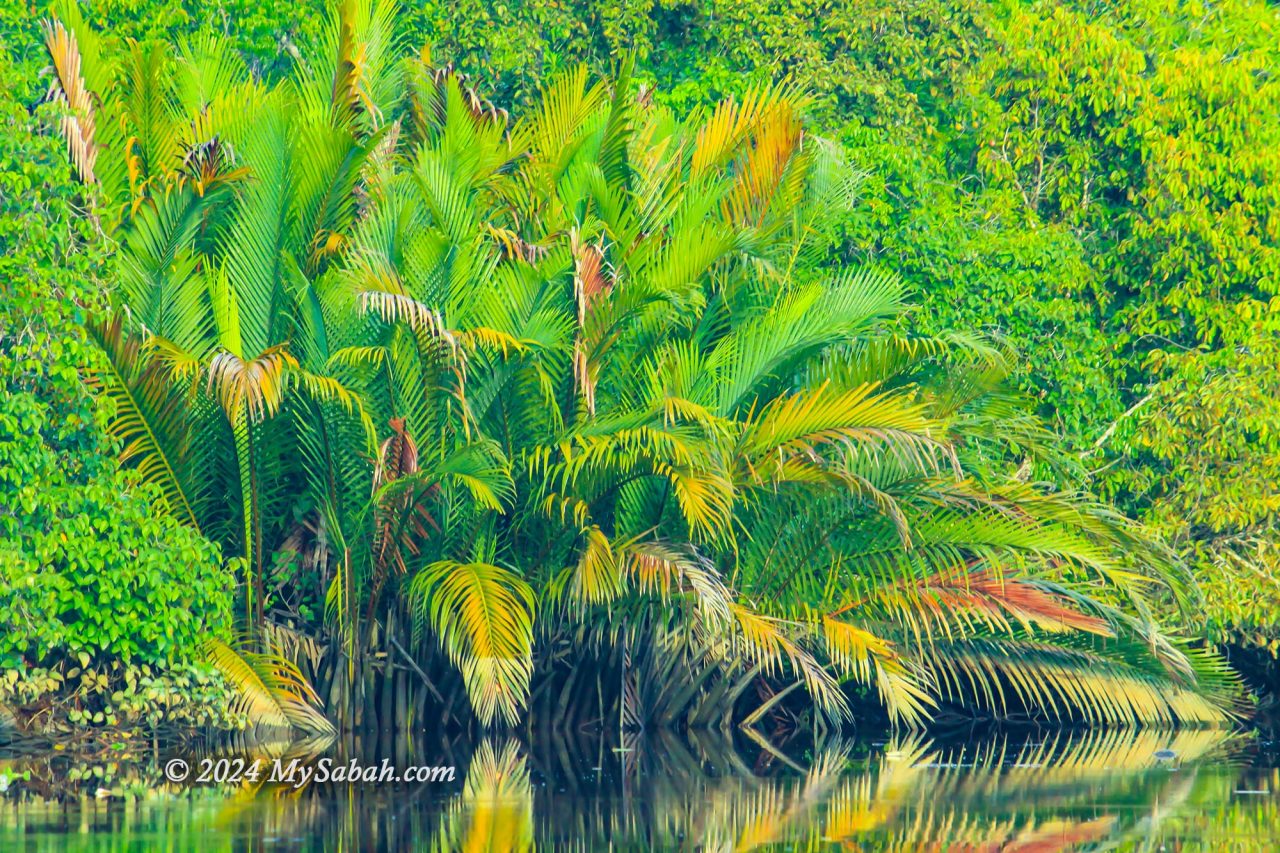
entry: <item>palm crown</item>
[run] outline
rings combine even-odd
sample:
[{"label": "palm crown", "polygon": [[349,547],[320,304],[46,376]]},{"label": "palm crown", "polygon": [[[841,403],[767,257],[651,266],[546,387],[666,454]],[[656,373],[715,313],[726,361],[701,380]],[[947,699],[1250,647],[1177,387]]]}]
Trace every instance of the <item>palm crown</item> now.
[{"label": "palm crown", "polygon": [[163,488],[169,510],[243,557],[247,619],[260,625],[275,595],[273,555],[305,551],[326,578],[325,621],[349,663],[356,666],[376,629],[399,613],[413,622],[412,653],[421,660],[439,649],[459,669],[478,718],[517,720],[538,678],[566,659],[551,650],[620,649],[626,720],[702,720],[699,699],[732,704],[748,684],[800,685],[829,718],[850,713],[842,681],[874,687],[895,720],[923,723],[941,700],[1112,722],[1220,720],[1234,700],[1234,681],[1216,659],[1163,636],[1150,618],[1148,601],[1190,597],[1167,553],[1103,505],[1026,480],[1052,439],[1000,383],[1012,354],[974,335],[913,335],[902,286],[890,272],[826,263],[830,226],[857,184],[838,148],[805,130],[801,95],[779,86],[681,118],[654,102],[622,66],[611,86],[574,70],[548,85],[537,107],[516,120],[483,101],[464,79],[422,56],[404,60],[387,3],[351,2],[335,12],[325,42],[294,79],[273,86],[255,78],[224,43],[202,36],[177,48],[135,44],[109,58],[70,6],[46,31],[69,152],[119,247],[111,274],[110,310],[92,324],[110,366],[90,379],[113,403],[123,459]]}]

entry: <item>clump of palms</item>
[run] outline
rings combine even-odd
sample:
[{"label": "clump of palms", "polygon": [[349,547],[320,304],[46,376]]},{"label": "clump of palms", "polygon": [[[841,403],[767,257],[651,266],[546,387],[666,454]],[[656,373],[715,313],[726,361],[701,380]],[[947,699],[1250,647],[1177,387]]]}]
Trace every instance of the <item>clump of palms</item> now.
[{"label": "clump of palms", "polygon": [[854,181],[837,148],[806,130],[801,95],[779,86],[681,117],[655,102],[623,65],[611,85],[574,70],[549,83],[537,108],[512,120],[447,68],[403,55],[389,3],[349,2],[334,13],[327,39],[294,79],[274,85],[255,78],[222,41],[202,36],[180,46],[135,45],[110,56],[69,6],[47,32],[69,151],[119,249],[110,277],[112,310],[91,325],[111,364],[92,381],[114,403],[123,459],[164,489],[170,510],[242,557],[247,623],[260,626],[272,601],[272,559],[303,552],[327,579],[324,625],[358,669],[374,632],[400,613],[416,626],[404,641],[419,660],[438,649],[459,668],[481,721],[519,719],[539,676],[588,649],[620,661],[622,724],[707,721],[695,698],[730,707],[748,685],[803,688],[828,718],[848,716],[845,681],[876,690],[895,720],[920,725],[942,701],[1107,722],[1219,720],[1229,712],[1236,685],[1219,661],[1163,634],[1150,616],[1151,601],[1186,603],[1192,595],[1164,551],[1103,505],[1027,480],[1054,440],[1000,384],[1012,355],[975,335],[915,335],[902,285],[890,271],[834,265],[825,256],[832,215],[848,205]]}]

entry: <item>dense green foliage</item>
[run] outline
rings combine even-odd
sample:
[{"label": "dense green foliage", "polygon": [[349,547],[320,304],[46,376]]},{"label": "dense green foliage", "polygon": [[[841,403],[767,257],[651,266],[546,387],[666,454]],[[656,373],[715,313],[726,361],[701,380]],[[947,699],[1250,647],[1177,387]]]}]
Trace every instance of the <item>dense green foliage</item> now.
[{"label": "dense green foliage", "polygon": [[[215,546],[154,509],[155,492],[135,486],[136,476],[118,471],[101,427],[110,412],[95,405],[81,382],[79,371],[100,359],[82,329],[86,311],[98,304],[97,271],[105,256],[93,222],[81,216],[81,189],[69,182],[63,152],[22,103],[6,99],[0,119],[0,420],[0,669],[28,662],[53,662],[82,653],[102,659],[157,663],[190,658],[203,635],[229,628],[230,587]],[[36,94],[34,70],[5,58],[2,71],[5,90]]]},{"label": "dense green foliage", "polygon": [[574,60],[606,70],[611,52],[635,50],[659,100],[688,107],[787,75],[816,94],[815,115],[867,175],[841,250],[845,259],[888,261],[928,302],[931,327],[976,326],[1000,333],[1026,355],[1018,382],[1042,400],[1042,411],[1075,446],[1080,480],[1157,528],[1190,561],[1209,599],[1209,632],[1214,638],[1273,645],[1279,601],[1274,550],[1277,516],[1274,369],[1276,349],[1277,226],[1280,26],[1274,6],[1251,0],[1212,4],[1134,0],[1100,3],[839,4],[804,0],[722,3],[427,4],[407,12],[419,37],[515,102],[527,98],[534,81]]},{"label": "dense green foliage", "polygon": [[[1276,306],[1280,178],[1277,12],[1262,2],[959,3],[659,2],[407,3],[344,34],[328,29],[325,3],[98,2],[82,7],[83,83],[100,98],[94,190],[75,186],[22,106],[6,107],[6,194],[6,323],[31,306],[43,324],[3,338],[8,380],[0,479],[26,496],[9,518],[4,588],[28,615],[62,614],[26,655],[60,647],[87,591],[76,561],[96,547],[114,578],[157,591],[115,603],[151,620],[144,639],[113,632],[114,609],[82,617],[101,649],[153,659],[189,650],[192,634],[174,633],[171,609],[202,601],[210,624],[225,622],[227,570],[183,521],[245,561],[250,625],[273,609],[311,631],[328,622],[354,651],[390,609],[424,607],[459,663],[476,656],[430,595],[459,595],[445,562],[505,587],[531,615],[513,626],[536,647],[557,647],[553,625],[571,600],[584,623],[631,608],[637,590],[611,581],[602,597],[573,598],[558,573],[570,566],[625,571],[630,547],[695,548],[749,612],[810,627],[784,639],[826,665],[821,618],[857,585],[835,571],[809,589],[760,575],[751,546],[731,546],[692,517],[627,518],[641,486],[586,487],[569,448],[646,425],[644,403],[667,367],[635,359],[686,345],[714,363],[720,335],[733,340],[794,289],[851,280],[843,270],[892,269],[906,286],[891,310],[848,327],[879,341],[928,340],[911,366],[861,375],[912,392],[981,495],[1044,501],[1027,478],[1102,496],[1147,524],[1189,564],[1208,603],[1184,633],[1276,648],[1277,581]],[[699,110],[787,78],[806,91],[805,140],[830,139],[826,166],[806,165],[811,194],[786,200],[803,218],[818,203],[799,263],[780,273],[764,261],[787,244],[784,231],[739,239],[737,279],[709,263],[700,302],[667,299],[680,321],[644,305],[631,310],[671,324],[667,339],[610,331],[609,358],[591,364],[558,324],[539,339],[474,308],[485,275],[524,282],[517,256],[560,291],[561,303],[537,306],[589,329],[565,283],[578,278],[586,246],[601,252],[602,279],[646,281],[643,241],[626,250],[616,236],[630,197],[600,152],[610,95],[555,133],[581,132],[581,146],[534,175],[511,146],[477,166],[455,151],[457,127],[432,124],[419,104],[448,89],[434,69],[455,62],[475,112],[536,127],[544,87],[583,63],[598,77],[614,72],[632,56],[635,93],[659,138],[696,140]],[[389,367],[381,388],[369,373],[429,321],[460,338],[458,363]],[[704,433],[676,471],[713,458],[734,489],[723,516],[734,530],[770,529],[732,474],[731,451]],[[16,91],[41,92],[36,21],[19,13],[6,23]],[[737,430],[819,376],[810,365],[745,409],[702,407]],[[1126,596],[1017,556],[1017,571],[1123,609]],[[501,426],[470,409],[504,370],[543,400],[485,403]],[[390,274],[422,310],[343,300]],[[119,321],[89,324],[96,348],[78,331],[100,280],[110,288]],[[909,499],[884,488],[876,524],[923,525]],[[384,529],[390,509],[423,506],[388,564]],[[424,496],[389,487],[385,456],[412,458]],[[1166,560],[1107,519],[1105,541],[1150,566]],[[1038,432],[998,381],[1006,369],[1053,431]],[[468,204],[425,171],[434,150],[446,175],[470,169]],[[900,645],[909,622],[867,612],[859,626]],[[117,473],[96,424],[109,418],[132,474]],[[841,173],[839,205],[812,195],[817,170]],[[1110,608],[1111,631],[1146,633],[1141,597],[1132,617]],[[659,157],[678,192],[720,197]],[[553,495],[565,511],[553,529],[532,510]],[[107,405],[90,408],[75,371],[83,368]],[[435,258],[438,246],[480,242],[473,256]],[[801,655],[760,656],[753,659],[805,672]],[[918,682],[928,696],[951,695],[935,671]],[[403,255],[405,221],[429,247]],[[488,711],[509,713],[525,674]],[[631,465],[653,452],[627,433]],[[646,142],[628,141],[626,163],[643,161]],[[959,552],[995,560],[980,537]],[[1028,626],[985,624],[1004,641]],[[340,115],[338,80],[357,93]],[[60,571],[25,589],[35,566]],[[255,178],[270,164],[274,200]],[[552,490],[556,463],[576,473]],[[74,215],[88,203],[103,204],[96,219]],[[577,175],[594,158],[604,178]],[[113,539],[99,546],[93,518]],[[103,233],[125,249],[109,257]],[[929,668],[916,647],[909,666]],[[399,62],[425,45],[420,63]]]},{"label": "dense green foliage", "polygon": [[852,267],[839,256],[866,226],[853,205],[861,179],[840,147],[806,128],[806,99],[785,87],[759,86],[709,108],[670,107],[632,83],[629,60],[612,87],[590,82],[586,66],[557,75],[535,99],[510,92],[516,119],[491,105],[456,72],[404,57],[394,5],[350,2],[334,13],[286,83],[264,82],[224,38],[116,43],[97,34],[72,6],[44,30],[68,154],[118,249],[108,261],[109,304],[86,324],[103,358],[84,367],[126,462],[169,514],[242,557],[245,623],[270,638],[270,617],[332,637],[349,670],[363,671],[373,635],[412,620],[410,662],[444,654],[460,671],[478,718],[514,720],[564,657],[622,649],[621,724],[671,722],[696,695],[730,703],[754,683],[766,696],[793,681],[832,719],[850,713],[841,681],[874,689],[895,719],[920,724],[944,701],[1096,721],[1218,720],[1232,701],[1233,683],[1214,658],[1166,635],[1152,616],[1156,603],[1186,606],[1189,593],[1168,553],[1107,507],[1032,475],[1065,467],[1052,436],[1002,384],[1012,355],[996,341],[912,318],[900,278],[870,264]]},{"label": "dense green foliage", "polygon": [[1274,372],[1280,280],[1280,94],[1274,76],[1280,65],[1280,23],[1273,7],[1256,3],[1190,4],[1120,3],[1099,15],[1089,7],[1019,10],[1004,27],[1007,50],[986,60],[971,86],[983,96],[975,130],[980,174],[1023,195],[1031,223],[1065,224],[1076,236],[1097,277],[1094,298],[1114,359],[1109,378],[1121,391],[1126,413],[1107,412],[1088,426],[1108,463],[1096,478],[1100,487],[1148,519],[1192,559],[1210,596],[1215,632],[1269,628],[1276,616],[1273,548],[1277,510]]}]

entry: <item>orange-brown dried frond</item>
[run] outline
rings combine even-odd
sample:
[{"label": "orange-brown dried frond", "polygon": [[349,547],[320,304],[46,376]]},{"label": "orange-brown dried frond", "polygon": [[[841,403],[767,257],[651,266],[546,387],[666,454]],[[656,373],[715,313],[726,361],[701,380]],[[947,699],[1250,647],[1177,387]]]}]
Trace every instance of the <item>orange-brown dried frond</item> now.
[{"label": "orange-brown dried frond", "polygon": [[402,417],[390,418],[389,425],[393,433],[381,445],[373,481],[375,490],[388,483],[418,471],[418,451],[415,443],[405,430],[405,422]]},{"label": "orange-brown dried frond", "polygon": [[390,419],[392,434],[380,447],[373,483],[373,490],[377,503],[374,530],[375,584],[380,587],[390,567],[403,574],[407,569],[406,555],[417,556],[420,552],[419,543],[429,535],[427,527],[439,533],[440,527],[423,498],[437,493],[439,487],[435,483],[424,489],[419,485],[378,495],[385,486],[418,473],[419,459],[417,445],[406,430],[404,418]]},{"label": "orange-brown dried frond", "polygon": [[298,367],[296,361],[282,345],[269,348],[252,360],[245,361],[231,352],[222,351],[213,358],[208,371],[208,386],[229,418],[234,424],[242,411],[246,411],[251,420],[259,421],[276,413],[283,401],[287,370]]},{"label": "orange-brown dried frond", "polygon": [[1114,632],[1105,620],[1079,611],[1063,598],[1024,579],[997,577],[986,571],[978,571],[968,575],[928,580],[920,590],[935,607],[967,614],[1003,625],[1010,616],[1023,626],[1056,633],[1076,630],[1103,636],[1112,636]]},{"label": "orange-brown dried frond", "polygon": [[569,235],[575,262],[575,277],[574,282],[579,328],[583,327],[588,313],[599,297],[611,290],[611,284],[604,274],[603,249],[599,246],[581,243],[576,229]]},{"label": "orange-brown dried frond", "polygon": [[99,148],[95,138],[95,114],[93,96],[88,90],[81,72],[81,55],[75,35],[59,21],[45,20],[42,24],[55,78],[47,95],[48,100],[65,102],[70,112],[60,120],[59,130],[67,144],[69,153],[81,180],[88,184],[96,183],[95,165]]},{"label": "orange-brown dried frond", "polygon": [[595,392],[597,367],[592,364],[587,354],[585,345],[582,340],[576,340],[574,346],[572,361],[573,373],[575,384],[582,396],[589,414],[594,415],[596,408]]}]

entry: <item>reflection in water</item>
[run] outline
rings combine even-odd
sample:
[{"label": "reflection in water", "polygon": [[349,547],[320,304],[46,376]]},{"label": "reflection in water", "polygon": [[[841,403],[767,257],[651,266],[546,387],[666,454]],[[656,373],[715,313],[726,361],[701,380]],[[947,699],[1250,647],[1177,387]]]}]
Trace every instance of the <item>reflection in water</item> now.
[{"label": "reflection in water", "polygon": [[1280,814],[1276,772],[1248,766],[1248,743],[1218,731],[1056,733],[1028,740],[999,737],[953,745],[916,737],[875,744],[834,740],[807,750],[748,741],[652,734],[619,745],[596,741],[547,741],[527,746],[515,740],[485,740],[468,753],[446,743],[427,751],[403,742],[366,752],[347,744],[314,743],[252,753],[260,755],[357,757],[371,765],[385,754],[399,766],[457,764],[456,781],[404,787],[311,785],[299,790],[260,782],[229,788],[183,788],[163,782],[160,759],[95,772],[62,758],[0,762],[0,773],[15,779],[0,804],[0,849],[108,851],[127,850],[466,850],[487,851],[637,849],[751,850],[786,845],[791,849],[1034,851],[1089,849],[1275,850]]}]

